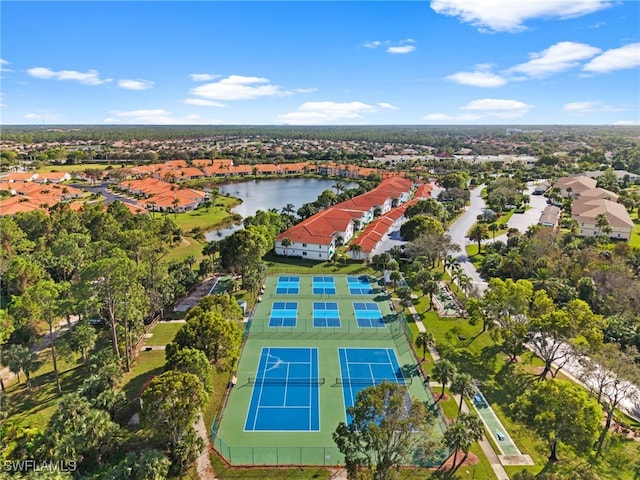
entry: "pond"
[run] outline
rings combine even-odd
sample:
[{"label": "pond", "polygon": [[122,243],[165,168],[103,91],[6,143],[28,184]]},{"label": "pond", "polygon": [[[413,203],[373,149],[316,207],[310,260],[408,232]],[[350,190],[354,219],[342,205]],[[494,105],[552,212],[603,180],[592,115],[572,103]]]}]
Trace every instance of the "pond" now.
[{"label": "pond", "polygon": [[[268,210],[273,207],[279,211],[290,202],[296,210],[306,203],[313,202],[325,190],[333,188],[337,182],[333,180],[301,178],[283,178],[285,179],[256,180],[229,184],[219,186],[219,192],[242,199],[242,203],[236,207],[232,211],[239,214],[244,218],[254,215],[257,210]],[[242,224],[207,232],[206,240],[219,240],[242,228]],[[359,184],[352,182],[345,182],[345,188],[356,188]]]}]

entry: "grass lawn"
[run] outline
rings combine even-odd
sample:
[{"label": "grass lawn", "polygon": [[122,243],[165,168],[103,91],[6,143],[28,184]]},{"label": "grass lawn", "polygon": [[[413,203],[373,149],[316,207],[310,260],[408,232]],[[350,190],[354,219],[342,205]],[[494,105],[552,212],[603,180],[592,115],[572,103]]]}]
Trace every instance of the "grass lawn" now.
[{"label": "grass lawn", "polygon": [[7,386],[6,391],[10,407],[9,416],[16,424],[41,429],[45,428],[56,409],[59,400],[62,395],[76,391],[88,373],[81,362],[80,355],[74,354],[63,356],[58,350],[58,367],[62,391],[61,395],[57,392],[50,350],[47,348],[39,354],[40,367],[31,376],[32,391],[26,388],[25,377],[22,373],[20,385],[15,380]]},{"label": "grass lawn", "polygon": [[[109,165],[105,163],[82,163],[84,164],[62,165],[52,165],[44,166],[36,171],[41,173],[50,172],[79,172],[83,171],[87,169],[97,169],[102,170],[106,169]],[[119,165],[114,165],[113,168],[120,168]]]},{"label": "grass lawn", "polygon": [[[630,246],[633,247],[640,248],[640,222],[635,223],[634,229],[633,229],[631,238],[629,242]],[[631,217],[633,220],[637,222],[638,219],[640,219],[640,217],[637,212],[636,215]]]},{"label": "grass lawn", "polygon": [[125,374],[123,380],[123,389],[128,399],[133,400],[141,391],[146,382],[154,376],[162,374],[164,370],[165,358],[165,352],[161,350],[153,350],[151,351],[141,351],[139,354],[131,371]]},{"label": "grass lawn", "polygon": [[320,274],[324,273],[329,274],[369,274],[380,275],[374,269],[362,262],[349,262],[345,264],[335,263],[327,261],[325,262],[320,262],[308,260],[277,256],[270,252],[264,258],[267,269],[267,275],[283,273],[314,274]]},{"label": "grass lawn", "polygon": [[[508,474],[512,475],[525,469],[536,474],[543,470],[566,474],[587,465],[600,475],[602,479],[633,479],[633,473],[629,459],[640,458],[640,445],[629,442],[611,442],[609,449],[603,456],[605,460],[595,465],[590,465],[588,457],[579,457],[569,447],[561,446],[559,452],[562,461],[552,466],[547,465],[548,450],[546,445],[534,432],[514,422],[508,413],[509,407],[528,382],[537,381],[537,369],[542,366],[542,361],[529,353],[525,353],[518,364],[509,363],[487,331],[482,333],[482,325],[472,326],[464,319],[440,319],[434,312],[424,312],[429,300],[418,299],[416,307],[427,329],[434,334],[438,350],[442,356],[454,362],[460,370],[468,373],[481,382],[481,386],[483,393],[522,453],[530,455],[536,465],[528,467],[505,467]],[[618,458],[626,458],[626,464]],[[444,403],[445,413],[449,407]],[[563,378],[562,371],[557,378]],[[613,463],[615,468],[609,465]]]},{"label": "grass lawn", "polygon": [[194,239],[190,237],[183,236],[180,245],[171,249],[167,255],[167,260],[179,259],[183,259],[189,256],[194,256],[198,264],[204,257],[202,250],[205,244],[206,243]]},{"label": "grass lawn", "polygon": [[200,208],[187,212],[176,214],[178,215],[171,214],[175,222],[185,233],[189,233],[194,227],[199,227],[204,232],[211,230],[219,226],[228,225],[231,218],[230,209],[241,202],[237,199],[232,197],[218,196],[216,199],[216,207],[211,207],[208,212],[206,208]]},{"label": "grass lawn", "polygon": [[145,340],[145,345],[160,346],[164,346],[170,343],[179,329],[185,324],[183,323],[164,322],[160,322],[153,327],[153,328],[150,332],[153,336]]}]

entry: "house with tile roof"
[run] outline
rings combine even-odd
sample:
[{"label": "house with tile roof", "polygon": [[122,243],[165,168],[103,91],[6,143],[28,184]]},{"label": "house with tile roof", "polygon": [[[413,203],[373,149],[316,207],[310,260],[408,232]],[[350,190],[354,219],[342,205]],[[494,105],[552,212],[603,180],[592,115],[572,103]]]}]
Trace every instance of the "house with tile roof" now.
[{"label": "house with tile roof", "polygon": [[66,172],[45,172],[43,173],[39,173],[37,177],[33,180],[37,183],[60,183],[71,179],[72,178],[70,174]]},{"label": "house with tile roof", "polygon": [[576,196],[587,190],[596,188],[597,182],[595,179],[581,175],[577,176],[563,177],[558,179],[555,184],[555,188],[559,190],[561,196],[565,198]]},{"label": "house with tile roof", "polygon": [[[304,220],[295,226],[277,236],[274,248],[276,254],[288,256],[300,257],[315,260],[328,260],[335,252],[336,247],[340,244],[346,244],[353,236],[355,231],[364,227],[373,220],[376,213],[384,215],[390,212],[394,206],[405,202],[410,196],[413,186],[412,181],[399,177],[392,177],[382,181],[378,187],[368,192],[330,207]],[[387,220],[393,224],[395,220],[390,216]]]},{"label": "house with tile roof", "polygon": [[559,218],[560,220],[561,209],[554,205],[547,205],[541,214],[537,224],[544,226],[555,228],[558,226]]},{"label": "house with tile roof", "polygon": [[605,199],[589,199],[587,200],[579,199],[572,204],[572,219],[576,221],[579,229],[582,236],[599,236],[603,234],[602,228],[598,225],[601,214],[607,219],[611,231],[607,235],[613,239],[630,240],[634,225],[624,205]]},{"label": "house with tile roof", "polygon": [[38,178],[39,174],[31,172],[14,172],[6,175],[2,178],[3,181],[12,182],[28,182],[33,181]]}]

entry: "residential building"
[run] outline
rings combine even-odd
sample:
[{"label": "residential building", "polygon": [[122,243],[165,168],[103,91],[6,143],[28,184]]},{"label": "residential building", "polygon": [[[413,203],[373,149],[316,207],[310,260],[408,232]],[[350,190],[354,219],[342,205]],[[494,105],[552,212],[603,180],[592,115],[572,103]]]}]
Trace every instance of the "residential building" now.
[{"label": "residential building", "polygon": [[[579,234],[583,236],[599,236],[605,234],[614,239],[630,240],[634,225],[624,205],[605,199],[596,199],[574,201],[572,208],[572,219],[576,221],[579,229]],[[606,219],[610,230],[607,235],[602,226],[598,225],[602,214]]]},{"label": "residential building", "polygon": [[280,255],[300,257],[316,260],[325,260],[330,259],[339,244],[346,244],[353,236],[355,230],[363,228],[367,224],[372,221],[375,215],[383,215],[389,212],[392,208],[407,201],[413,188],[413,183],[409,180],[395,176],[382,181],[379,186],[371,191],[335,205],[312,216],[279,235],[276,239],[274,248],[276,253]]}]

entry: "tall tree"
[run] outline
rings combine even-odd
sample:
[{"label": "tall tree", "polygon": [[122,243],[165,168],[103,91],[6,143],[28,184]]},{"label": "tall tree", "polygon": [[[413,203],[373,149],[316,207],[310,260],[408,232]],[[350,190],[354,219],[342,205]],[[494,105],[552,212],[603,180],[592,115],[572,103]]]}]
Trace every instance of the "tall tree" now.
[{"label": "tall tree", "polygon": [[442,385],[442,390],[440,396],[441,399],[444,394],[445,388],[447,383],[450,382],[457,372],[455,365],[448,359],[442,359],[436,362],[435,362],[432,373],[433,380],[439,381]]},{"label": "tall tree", "polygon": [[193,348],[184,347],[174,351],[170,349],[167,353],[166,363],[165,368],[169,370],[174,370],[186,373],[191,373],[197,376],[208,393],[212,392],[211,378],[212,372],[212,368],[210,363],[204,352]]},{"label": "tall tree", "polygon": [[366,388],[358,392],[355,404],[347,409],[347,413],[353,418],[349,425],[341,421],[333,434],[333,438],[341,452],[345,457],[345,463],[351,478],[355,475],[359,467],[364,466],[371,469],[375,463],[374,479],[382,480],[387,479],[390,469],[399,467],[411,455],[422,440],[428,428],[426,410],[423,403],[410,398],[404,385],[387,382]]},{"label": "tall tree", "polygon": [[[206,393],[197,375],[170,370],[153,379],[142,395],[141,422],[144,427],[149,429],[160,443],[168,446],[171,458],[180,463],[181,471],[185,466],[182,460],[193,458],[193,453],[200,451],[203,447],[202,443],[194,442],[194,436],[195,432],[192,426],[198,413],[206,401]],[[184,450],[188,450],[186,456]]]},{"label": "tall tree", "polygon": [[584,357],[581,362],[582,366],[580,378],[593,392],[605,411],[606,417],[604,426],[598,438],[595,457],[600,456],[608,432],[611,426],[615,411],[624,400],[636,403],[640,400],[640,393],[636,385],[640,384],[640,369],[630,354],[622,352],[615,344],[608,343],[590,357]]},{"label": "tall tree", "polygon": [[435,346],[435,336],[430,332],[426,331],[424,332],[420,332],[416,338],[415,342],[417,347],[422,348],[422,361],[425,361],[426,357],[426,350]]},{"label": "tall tree", "polygon": [[142,285],[139,283],[140,271],[134,261],[128,258],[125,252],[119,249],[111,251],[111,257],[101,259],[88,266],[81,276],[84,289],[84,296],[91,299],[94,307],[107,322],[111,332],[112,349],[117,358],[121,358],[119,343],[119,325],[123,331],[127,364],[127,371],[129,367],[131,342],[130,333],[131,324],[139,323],[146,313],[147,301]]},{"label": "tall tree", "polygon": [[444,435],[444,443],[449,449],[454,451],[451,470],[456,470],[457,457],[460,449],[464,452],[464,457],[461,463],[463,463],[467,456],[471,446],[482,438],[484,431],[482,421],[475,414],[463,413],[458,416],[457,421],[448,428]]},{"label": "tall tree", "polygon": [[539,382],[532,385],[524,393],[517,397],[512,407],[517,420],[530,427],[534,430],[547,442],[550,452],[549,461],[554,462],[558,460],[557,450],[559,441],[572,447],[579,452],[588,451],[592,446],[603,418],[602,412],[596,400],[590,397],[587,391],[581,387],[565,381],[555,379],[547,382]]},{"label": "tall tree", "polygon": [[458,410],[458,418],[461,414],[465,396],[471,396],[475,391],[473,379],[469,374],[460,372],[455,374],[451,380],[450,389],[453,394],[460,394],[460,400]]},{"label": "tall tree", "polygon": [[176,351],[184,347],[194,348],[203,352],[214,365],[220,363],[232,364],[238,356],[242,340],[242,332],[238,324],[223,317],[219,311],[203,311],[190,317],[177,333],[172,344],[167,346],[167,355],[171,355]]},{"label": "tall tree", "polygon": [[60,297],[63,287],[51,280],[42,280],[36,284],[30,287],[25,292],[23,297],[35,305],[40,317],[47,323],[49,330],[49,345],[51,350],[52,360],[56,383],[58,392],[62,391],[60,381],[57,361],[55,341],[56,341],[55,322],[56,321],[60,302]]},{"label": "tall tree", "polygon": [[97,339],[97,334],[94,327],[86,320],[79,321],[71,331],[69,340],[71,348],[75,351],[82,353],[83,362],[87,364],[89,351],[94,347]]},{"label": "tall tree", "polygon": [[482,241],[489,239],[489,235],[487,225],[480,223],[476,223],[469,231],[467,235],[470,241],[477,242],[478,246],[478,253],[482,252],[481,251]]}]

